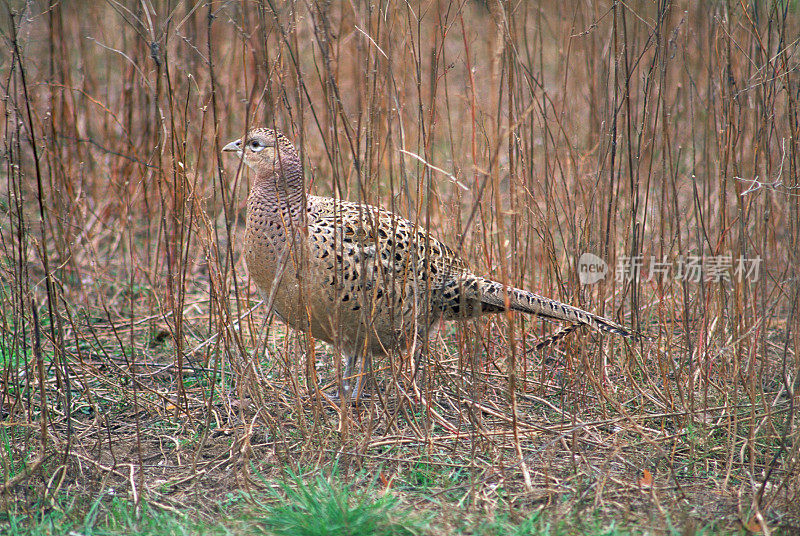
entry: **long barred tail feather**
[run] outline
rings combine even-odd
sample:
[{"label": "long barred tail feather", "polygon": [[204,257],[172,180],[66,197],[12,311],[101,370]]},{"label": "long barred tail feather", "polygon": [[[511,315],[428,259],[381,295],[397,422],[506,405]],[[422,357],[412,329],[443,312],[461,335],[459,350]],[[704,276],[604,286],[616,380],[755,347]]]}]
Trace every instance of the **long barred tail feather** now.
[{"label": "long barred tail feather", "polygon": [[532,349],[534,351],[539,351],[554,344],[568,335],[581,328],[586,324],[575,323],[564,327],[537,343]]},{"label": "long barred tail feather", "polygon": [[[578,325],[586,325],[596,330],[609,332],[628,338],[636,339],[638,335],[611,320],[563,303],[518,288],[508,287],[508,296],[511,310],[522,312],[548,319],[568,322]],[[467,286],[477,291],[477,297],[483,304],[496,308],[505,309],[505,299],[506,287],[500,283],[482,278],[476,277],[476,282]],[[557,333],[559,339],[574,331],[577,327],[565,327],[566,333]]]}]

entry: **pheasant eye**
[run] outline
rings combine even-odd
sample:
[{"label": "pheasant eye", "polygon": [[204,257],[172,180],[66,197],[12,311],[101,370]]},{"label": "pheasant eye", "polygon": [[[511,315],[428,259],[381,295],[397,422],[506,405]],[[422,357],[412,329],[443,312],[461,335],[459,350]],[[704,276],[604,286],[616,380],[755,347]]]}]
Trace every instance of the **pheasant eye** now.
[{"label": "pheasant eye", "polygon": [[259,141],[254,139],[250,141],[248,145],[254,152],[258,152],[264,149],[266,146]]}]

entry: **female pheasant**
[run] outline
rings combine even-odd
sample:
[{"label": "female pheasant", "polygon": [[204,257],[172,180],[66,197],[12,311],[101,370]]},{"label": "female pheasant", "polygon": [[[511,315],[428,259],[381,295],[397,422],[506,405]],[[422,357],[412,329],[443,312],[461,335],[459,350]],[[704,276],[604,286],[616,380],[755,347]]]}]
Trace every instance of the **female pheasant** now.
[{"label": "female pheasant", "polygon": [[[293,144],[282,133],[266,128],[255,128],[242,139],[227,144],[222,150],[236,152],[255,173],[248,198],[244,254],[249,272],[266,301],[286,324],[336,346],[348,357],[345,378],[352,378],[357,365],[369,364],[373,355],[389,354],[421,341],[440,320],[462,319],[506,311],[506,303],[512,310],[574,324],[556,335],[560,337],[581,325],[633,338],[632,333],[615,322],[574,307],[475,275],[455,252],[410,221],[378,207],[305,194],[300,158]],[[356,399],[362,389],[355,387]]]}]

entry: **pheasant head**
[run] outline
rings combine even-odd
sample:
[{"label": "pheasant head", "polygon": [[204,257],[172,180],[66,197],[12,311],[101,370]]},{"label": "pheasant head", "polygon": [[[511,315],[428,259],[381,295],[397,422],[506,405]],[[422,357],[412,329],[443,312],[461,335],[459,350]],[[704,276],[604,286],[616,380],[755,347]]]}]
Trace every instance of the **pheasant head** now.
[{"label": "pheasant head", "polygon": [[256,128],[249,131],[244,138],[232,141],[223,147],[222,151],[236,152],[240,157],[244,156],[244,161],[249,167],[258,171],[279,167],[282,162],[288,163],[300,160],[297,152],[291,142],[281,133],[272,129],[264,128]]},{"label": "pheasant head", "polygon": [[229,152],[236,152],[255,173],[251,194],[257,190],[261,190],[286,200],[299,200],[303,190],[302,169],[299,155],[293,144],[281,133],[275,130],[267,128],[256,128],[249,131],[245,137],[231,142],[224,146],[222,150]]}]

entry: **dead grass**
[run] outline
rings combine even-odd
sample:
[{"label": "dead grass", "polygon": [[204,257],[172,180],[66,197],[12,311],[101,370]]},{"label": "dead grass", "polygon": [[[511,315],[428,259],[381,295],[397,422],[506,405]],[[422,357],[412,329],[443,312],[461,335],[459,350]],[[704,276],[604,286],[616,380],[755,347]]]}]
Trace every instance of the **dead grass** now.
[{"label": "dead grass", "polygon": [[[250,2],[6,3],[2,7],[3,168],[0,229],[2,500],[7,510],[49,509],[67,497],[90,503],[110,488],[133,499],[214,516],[226,492],[261,489],[253,471],[277,479],[285,467],[329,467],[335,460],[345,475],[364,469],[400,491],[406,501],[453,516],[505,510],[527,512],[542,508],[563,519],[597,516],[638,527],[697,526],[712,522],[761,530],[800,530],[798,259],[800,220],[797,41],[799,26],[797,2],[735,3],[416,3],[346,4]],[[652,337],[634,344],[581,331],[554,349],[533,353],[530,348],[553,328],[531,319],[506,316],[445,326],[425,351],[429,373],[418,398],[390,373],[408,370],[408,355],[381,365],[379,393],[362,406],[337,412],[315,395],[305,359],[313,359],[321,384],[335,381],[334,350],[284,330],[259,304],[240,254],[247,175],[220,157],[219,147],[255,123],[277,125],[299,143],[312,191],[382,205],[421,223],[464,255],[477,271],[620,320]],[[580,285],[578,258],[588,251],[608,262],[608,277],[593,285]],[[615,273],[641,256],[642,272]],[[693,281],[695,260],[706,270]]]}]

